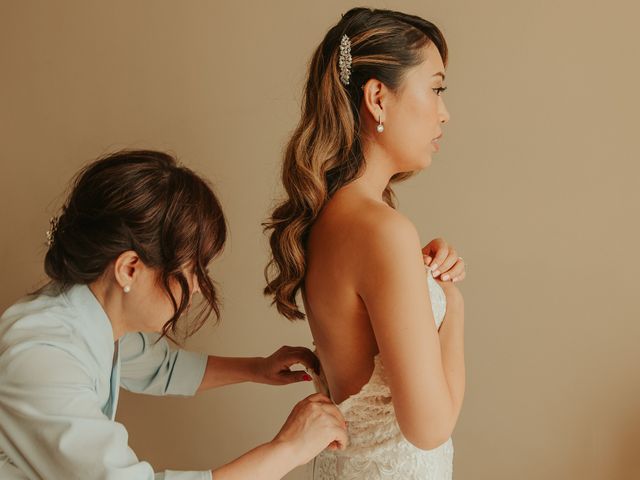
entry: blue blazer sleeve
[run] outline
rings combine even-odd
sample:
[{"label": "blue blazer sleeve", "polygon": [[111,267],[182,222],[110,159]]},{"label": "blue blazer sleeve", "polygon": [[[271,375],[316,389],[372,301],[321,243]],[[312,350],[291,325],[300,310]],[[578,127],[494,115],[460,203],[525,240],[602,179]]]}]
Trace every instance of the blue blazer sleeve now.
[{"label": "blue blazer sleeve", "polygon": [[0,386],[0,448],[11,462],[0,467],[0,478],[43,478],[51,479],[158,480],[211,480],[211,471],[155,473],[149,463],[139,460],[128,444],[128,433],[123,425],[112,421],[104,415],[94,386],[95,378],[91,373],[91,366],[82,355],[82,351],[49,343],[39,343],[12,348],[10,352],[4,351],[0,365],[2,375]]},{"label": "blue blazer sleeve", "polygon": [[129,333],[120,338],[120,344],[121,377],[120,382],[122,387],[133,392],[154,395],[191,395],[195,394],[202,381],[205,372],[208,355],[201,353],[190,352],[180,349],[172,350],[164,337],[155,343],[160,335],[153,333]]}]

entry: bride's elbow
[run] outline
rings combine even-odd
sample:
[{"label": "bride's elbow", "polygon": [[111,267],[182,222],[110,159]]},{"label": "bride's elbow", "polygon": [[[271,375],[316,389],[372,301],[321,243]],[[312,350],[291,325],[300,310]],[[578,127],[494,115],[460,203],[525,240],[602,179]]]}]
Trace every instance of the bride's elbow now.
[{"label": "bride's elbow", "polygon": [[433,425],[429,428],[415,428],[415,423],[409,428],[403,428],[400,426],[403,434],[406,439],[417,448],[424,450],[432,450],[439,447],[448,441],[452,434],[452,430],[449,426],[445,424],[437,426]]},{"label": "bride's elbow", "polygon": [[433,433],[426,435],[417,436],[412,438],[405,435],[406,439],[417,448],[423,450],[432,450],[437,448],[447,442],[451,435],[448,431],[447,433],[437,435]]}]

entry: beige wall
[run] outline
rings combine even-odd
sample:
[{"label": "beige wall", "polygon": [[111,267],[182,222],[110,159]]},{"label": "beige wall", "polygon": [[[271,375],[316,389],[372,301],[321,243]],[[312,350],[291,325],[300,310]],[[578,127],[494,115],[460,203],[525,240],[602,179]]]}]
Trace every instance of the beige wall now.
[{"label": "beige wall", "polygon": [[[640,479],[637,450],[640,439],[640,308],[638,302],[639,179],[638,148],[639,79],[637,20],[640,10],[630,0],[605,2],[492,0],[369,2],[422,15],[442,27],[451,49],[446,100],[452,117],[431,168],[399,187],[400,208],[416,222],[424,243],[438,235],[453,243],[468,263],[468,277],[460,286],[466,300],[467,394],[455,434],[455,479]],[[41,264],[48,219],[58,209],[69,178],[87,159],[122,146],[168,149],[213,181],[229,220],[232,235],[223,258],[212,269],[225,294],[224,323],[218,328],[205,328],[188,347],[222,355],[265,355],[283,344],[311,345],[306,323],[291,324],[276,314],[261,293],[267,244],[260,227],[278,190],[279,153],[297,118],[306,61],[328,28],[355,2],[201,2],[4,1],[0,5],[0,220],[1,310],[42,279]],[[308,384],[282,387],[243,384],[215,390],[191,399],[123,396],[118,417],[127,425],[134,450],[158,468],[206,468],[221,464],[274,435],[295,402],[312,391]],[[303,479],[301,468],[286,478]]]}]

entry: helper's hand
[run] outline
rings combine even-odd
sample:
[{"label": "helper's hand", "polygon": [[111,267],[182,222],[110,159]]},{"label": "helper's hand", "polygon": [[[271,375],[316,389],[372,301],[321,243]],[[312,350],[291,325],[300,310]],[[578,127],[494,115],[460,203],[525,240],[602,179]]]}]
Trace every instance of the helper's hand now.
[{"label": "helper's hand", "polygon": [[282,428],[271,442],[284,442],[290,446],[297,458],[298,465],[302,465],[308,462],[316,456],[323,450],[327,448],[334,450],[338,449],[343,450],[348,444],[348,434],[345,420],[340,411],[328,397],[320,393],[316,393],[307,397],[295,405]]},{"label": "helper's hand", "polygon": [[255,382],[273,385],[283,385],[303,381],[311,381],[312,377],[303,370],[291,370],[291,366],[295,364],[301,364],[319,373],[319,361],[315,354],[309,349],[305,347],[297,347],[283,346],[270,356],[260,359],[256,368]]}]

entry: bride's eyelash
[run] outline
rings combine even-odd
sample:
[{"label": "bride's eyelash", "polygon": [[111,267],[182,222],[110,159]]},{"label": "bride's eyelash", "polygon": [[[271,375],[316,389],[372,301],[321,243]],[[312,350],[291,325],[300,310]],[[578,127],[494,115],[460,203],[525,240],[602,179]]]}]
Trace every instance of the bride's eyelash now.
[{"label": "bride's eyelash", "polygon": [[439,95],[443,92],[447,90],[448,87],[438,87],[440,88],[436,88],[432,89],[437,93],[435,94]]}]

